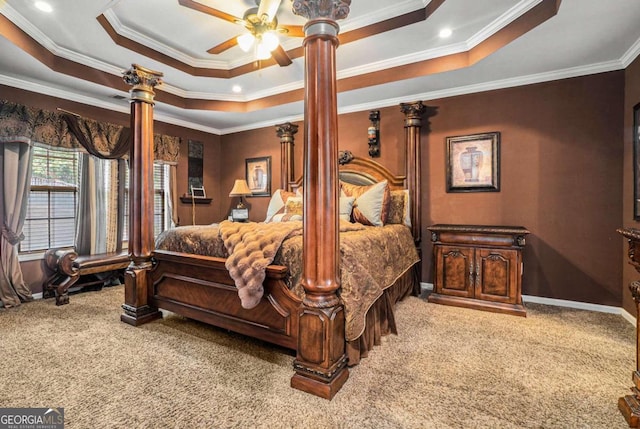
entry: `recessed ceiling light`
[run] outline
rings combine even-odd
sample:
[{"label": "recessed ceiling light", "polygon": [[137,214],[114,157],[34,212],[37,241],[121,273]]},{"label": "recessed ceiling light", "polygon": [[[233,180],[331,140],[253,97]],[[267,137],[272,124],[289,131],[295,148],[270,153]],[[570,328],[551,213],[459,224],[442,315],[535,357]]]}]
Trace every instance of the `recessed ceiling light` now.
[{"label": "recessed ceiling light", "polygon": [[234,93],[238,93],[242,92],[242,87],[239,85],[233,85],[232,90]]},{"label": "recessed ceiling light", "polygon": [[53,9],[51,5],[43,1],[36,1],[34,4],[36,8],[44,12],[45,12],[49,13],[53,11]]},{"label": "recessed ceiling light", "polygon": [[451,36],[452,34],[452,30],[449,28],[443,28],[439,33],[439,37],[442,38],[447,38]]}]

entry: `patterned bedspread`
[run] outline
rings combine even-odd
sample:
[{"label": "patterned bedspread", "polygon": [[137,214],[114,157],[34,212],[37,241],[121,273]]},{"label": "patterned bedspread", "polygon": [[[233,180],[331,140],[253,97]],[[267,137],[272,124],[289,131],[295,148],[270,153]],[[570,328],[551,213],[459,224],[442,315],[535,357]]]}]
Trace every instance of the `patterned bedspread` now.
[{"label": "patterned bedspread", "polygon": [[[339,294],[345,308],[346,324],[346,339],[352,341],[361,335],[365,327],[366,313],[371,306],[382,294],[385,289],[390,286],[419,260],[410,231],[406,226],[394,224],[381,227],[364,227],[360,229],[340,232],[341,273]],[[225,258],[229,256],[219,235],[218,225],[184,226],[163,232],[156,241],[156,249],[221,257]],[[302,236],[293,236],[285,240],[273,260],[274,264],[289,267],[288,286],[300,298],[304,298],[304,290],[301,284],[302,276]]]}]

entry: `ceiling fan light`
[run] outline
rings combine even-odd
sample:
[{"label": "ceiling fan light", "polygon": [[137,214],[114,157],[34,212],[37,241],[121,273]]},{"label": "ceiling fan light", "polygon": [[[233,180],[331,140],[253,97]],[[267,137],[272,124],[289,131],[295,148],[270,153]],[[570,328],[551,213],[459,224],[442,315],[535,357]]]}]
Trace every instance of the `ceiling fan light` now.
[{"label": "ceiling fan light", "polygon": [[249,52],[252,46],[255,41],[255,37],[250,33],[246,33],[237,37],[237,42],[241,49],[245,52]]},{"label": "ceiling fan light", "polygon": [[259,60],[264,60],[269,59],[271,55],[270,50],[266,47],[264,42],[259,42],[256,48],[256,58]]},{"label": "ceiling fan light", "polygon": [[275,33],[269,31],[262,35],[262,43],[269,51],[270,52],[274,50],[278,47],[279,43],[279,39]]}]

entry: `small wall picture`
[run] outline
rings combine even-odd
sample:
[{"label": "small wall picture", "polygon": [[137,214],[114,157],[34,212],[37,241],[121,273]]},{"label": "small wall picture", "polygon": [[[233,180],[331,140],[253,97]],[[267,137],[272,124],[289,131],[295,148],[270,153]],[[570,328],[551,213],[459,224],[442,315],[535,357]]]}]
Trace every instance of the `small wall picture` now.
[{"label": "small wall picture", "polygon": [[500,135],[499,131],[479,134],[451,137],[446,137],[446,192],[479,192],[483,191],[496,192],[500,190],[499,177],[500,164],[499,159]]},{"label": "small wall picture", "polygon": [[252,193],[252,196],[270,196],[271,182],[271,156],[267,157],[251,158],[246,159],[246,181]]}]

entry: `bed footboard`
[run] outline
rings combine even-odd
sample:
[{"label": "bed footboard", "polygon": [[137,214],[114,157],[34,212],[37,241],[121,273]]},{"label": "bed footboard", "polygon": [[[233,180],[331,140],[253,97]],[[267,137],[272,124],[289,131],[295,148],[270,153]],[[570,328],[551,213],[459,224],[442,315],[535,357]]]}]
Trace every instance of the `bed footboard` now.
[{"label": "bed footboard", "polygon": [[149,290],[149,301],[152,306],[239,333],[295,350],[297,346],[299,311],[302,301],[289,291],[285,282],[287,267],[272,265],[267,268],[264,284],[264,295],[258,306],[249,310],[242,308],[234,282],[225,267],[225,259],[221,258],[158,250],[154,254],[155,266],[151,273],[151,286]]}]

